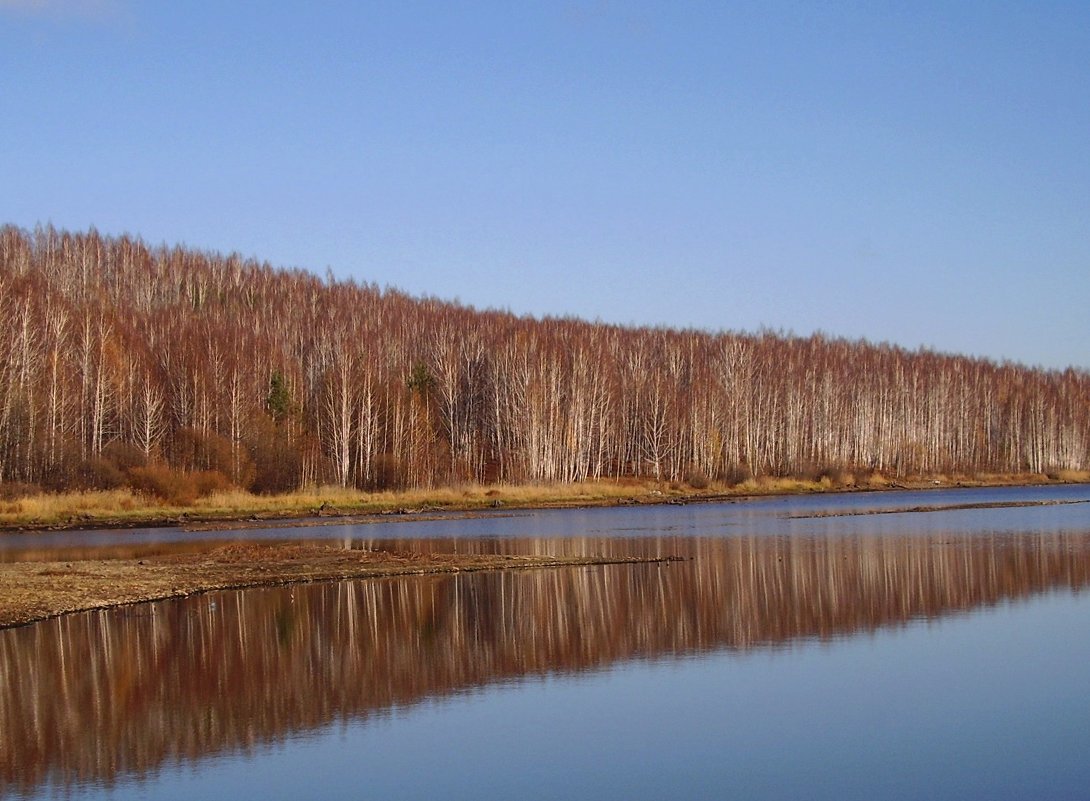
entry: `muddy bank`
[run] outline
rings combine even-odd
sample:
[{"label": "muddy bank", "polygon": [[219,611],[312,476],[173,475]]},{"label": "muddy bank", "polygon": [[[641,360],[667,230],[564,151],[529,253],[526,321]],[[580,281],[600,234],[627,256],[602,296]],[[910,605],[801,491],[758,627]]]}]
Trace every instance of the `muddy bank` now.
[{"label": "muddy bank", "polygon": [[1090,503],[1090,500],[1043,500],[1041,501],[1021,501],[987,502],[919,506],[904,508],[852,510],[845,510],[786,515],[790,519],[807,519],[864,516],[917,513],[929,513],[967,510],[1058,506]]},{"label": "muddy bank", "polygon": [[100,609],[215,590],[333,580],[505,569],[552,568],[571,566],[678,561],[679,557],[562,557],[514,555],[420,553],[348,549],[313,544],[261,545],[247,543],[226,545],[207,552],[178,554],[132,559],[59,562],[27,562],[0,564],[0,629],[20,625],[71,612]]}]

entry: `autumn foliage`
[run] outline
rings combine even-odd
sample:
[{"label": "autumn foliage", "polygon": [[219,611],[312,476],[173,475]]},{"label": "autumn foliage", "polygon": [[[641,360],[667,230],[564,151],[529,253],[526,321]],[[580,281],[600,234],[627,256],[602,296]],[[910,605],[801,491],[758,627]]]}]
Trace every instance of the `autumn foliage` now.
[{"label": "autumn foliage", "polygon": [[0,228],[0,484],[58,489],[128,486],[180,502],[228,484],[267,493],[322,482],[371,489],[477,482],[571,481],[638,476],[705,483],[765,475],[811,476],[874,469],[893,476],[948,472],[1043,472],[1090,469],[1090,372],[1054,371],[837,339],[617,327],[568,319],[531,319],[290,271],[249,260],[177,247],[150,247],[135,238],[9,227]]}]

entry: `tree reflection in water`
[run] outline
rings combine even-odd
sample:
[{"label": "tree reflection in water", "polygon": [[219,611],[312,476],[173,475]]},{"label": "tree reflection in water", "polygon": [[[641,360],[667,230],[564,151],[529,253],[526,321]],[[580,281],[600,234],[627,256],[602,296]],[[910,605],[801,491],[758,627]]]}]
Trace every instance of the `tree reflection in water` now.
[{"label": "tree reflection in water", "polygon": [[[149,775],[166,763],[259,746],[305,731],[507,679],[596,668],[621,660],[688,654],[705,650],[772,647],[801,639],[842,637],[1061,589],[1079,590],[1090,582],[1090,535],[1006,535],[963,537],[867,537],[687,539],[459,541],[458,548],[561,553],[678,554],[688,561],[666,565],[622,565],[390,579],[213,593],[189,599],[69,616],[0,634],[0,794]],[[450,548],[452,543],[424,540],[399,544],[420,550]]]}]

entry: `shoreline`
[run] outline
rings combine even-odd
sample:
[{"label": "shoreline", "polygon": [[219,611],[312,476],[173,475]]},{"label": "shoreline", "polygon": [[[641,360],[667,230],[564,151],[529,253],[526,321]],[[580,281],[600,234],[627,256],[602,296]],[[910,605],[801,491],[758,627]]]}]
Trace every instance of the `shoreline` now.
[{"label": "shoreline", "polygon": [[[496,570],[557,568],[615,564],[660,564],[681,560],[676,556],[644,557],[568,557],[357,550],[318,544],[240,542],[190,552],[136,557],[0,562],[0,629],[18,627],[67,614],[177,598],[219,590],[283,586],[299,583]],[[608,497],[573,497],[520,499],[507,503],[495,489],[485,490],[477,500],[438,507],[407,508],[398,506],[360,513],[323,504],[310,515],[259,515],[244,509],[233,515],[202,516],[198,510],[184,510],[179,516],[125,520],[95,519],[56,524],[0,526],[1,531],[60,531],[93,528],[180,527],[192,532],[277,527],[287,530],[318,525],[359,525],[397,521],[407,522],[455,517],[491,517],[538,509],[583,508],[637,505],[737,502],[786,496],[999,487],[1079,485],[1085,482],[1038,478],[1033,481],[962,479],[947,484],[931,479],[856,487],[775,487],[775,491],[751,492],[634,487],[631,493]],[[966,508],[999,506],[1050,505],[1061,501],[964,504]],[[899,512],[941,511],[938,507],[919,506]],[[879,514],[883,511],[868,510],[857,514]]]},{"label": "shoreline", "polygon": [[38,498],[0,502],[0,538],[6,533],[173,527],[196,531],[232,530],[273,526],[287,528],[317,525],[363,525],[377,522],[438,519],[453,515],[490,517],[507,512],[642,505],[741,502],[772,497],[954,489],[1077,485],[1090,483],[1090,474],[1076,474],[1071,478],[1053,478],[1039,474],[918,477],[900,480],[869,478],[857,483],[835,484],[827,480],[770,479],[747,482],[733,487],[717,486],[699,490],[674,482],[593,482],[530,487],[498,486],[367,494],[327,488],[281,496],[230,495],[224,503],[215,497],[187,507],[136,506],[142,499],[125,496],[113,503],[114,509],[84,502],[97,493],[71,493],[49,497],[58,499],[48,517],[21,510],[21,506]]},{"label": "shoreline", "polygon": [[359,550],[320,545],[272,545],[245,543],[222,546],[206,552],[164,555],[140,558],[0,563],[0,586],[4,587],[0,608],[0,630],[14,628],[73,613],[109,609],[218,591],[334,581],[451,574],[497,570],[516,570],[609,565],[663,564],[683,560],[676,556],[640,557],[564,557],[525,555],[431,553]]}]

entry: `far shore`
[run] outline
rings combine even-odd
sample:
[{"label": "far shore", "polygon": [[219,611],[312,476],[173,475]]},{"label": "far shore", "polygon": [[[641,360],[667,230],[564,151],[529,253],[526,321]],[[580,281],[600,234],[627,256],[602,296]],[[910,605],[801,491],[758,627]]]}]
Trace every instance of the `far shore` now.
[{"label": "far shore", "polygon": [[332,487],[318,487],[281,495],[262,496],[240,491],[218,492],[185,506],[172,506],[128,490],[97,491],[31,495],[0,500],[0,537],[3,532],[152,527],[182,527],[199,530],[278,526],[289,527],[327,523],[364,523],[394,519],[420,519],[429,515],[489,513],[500,511],[652,504],[674,504],[737,501],[770,496],[977,487],[1031,486],[1090,483],[1090,471],[1066,471],[1050,474],[940,475],[893,479],[876,472],[862,476],[848,474],[810,479],[761,477],[732,485],[710,482],[697,487],[687,483],[648,480],[592,481],[570,484],[516,485],[472,485],[426,490],[370,492]]},{"label": "far shore", "polygon": [[[703,488],[658,482],[609,482],[551,486],[467,487],[443,490],[372,494],[327,488],[270,497],[237,493],[215,496],[186,507],[161,507],[128,492],[80,493],[0,501],[0,527],[10,532],[160,526],[181,526],[193,530],[237,529],[419,520],[450,515],[477,516],[503,514],[505,510],[734,501],[779,495],[866,491],[1075,484],[1090,482],[1090,475],[1070,474],[1062,477],[1037,475],[916,478],[896,481],[877,477],[838,486],[827,480],[809,481],[782,479],[749,482],[733,487],[711,485]],[[140,557],[104,558],[97,553],[88,558],[0,563],[0,629],[18,626],[68,613],[116,607],[218,590],[309,582],[477,571],[676,561],[677,557],[570,557],[374,551],[311,543],[241,543],[199,545],[190,550]],[[1053,503],[1032,501],[960,504],[965,508]],[[904,511],[939,511],[941,507],[919,506]]]},{"label": "far shore", "polygon": [[316,487],[282,495],[261,496],[234,490],[211,495],[186,506],[170,506],[127,489],[37,495],[0,501],[0,537],[4,531],[59,531],[174,526],[197,530],[266,526],[289,526],[331,523],[362,523],[402,518],[417,519],[432,514],[596,507],[741,500],[781,495],[801,495],[905,489],[939,489],[957,487],[1035,486],[1090,483],[1090,471],[1066,471],[1057,474],[943,475],[890,478],[878,473],[815,478],[786,478],[764,477],[732,485],[711,483],[697,487],[685,483],[629,480],[537,485],[478,485],[372,493],[338,487]]}]

